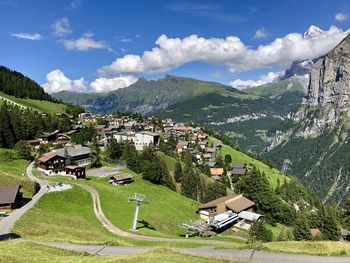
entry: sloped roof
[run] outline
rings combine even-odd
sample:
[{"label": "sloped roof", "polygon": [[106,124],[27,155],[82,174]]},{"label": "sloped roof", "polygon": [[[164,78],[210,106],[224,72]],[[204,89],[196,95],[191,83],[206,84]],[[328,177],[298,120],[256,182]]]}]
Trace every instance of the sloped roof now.
[{"label": "sloped roof", "polygon": [[236,199],[230,202],[226,203],[226,207],[235,212],[238,213],[244,210],[248,209],[256,204],[252,201],[244,197],[242,197],[237,199]]},{"label": "sloped roof", "polygon": [[58,155],[55,153],[49,152],[51,153],[47,153],[43,155],[43,156],[38,159],[39,162],[43,162],[44,163],[53,158]]},{"label": "sloped roof", "polygon": [[262,215],[252,212],[248,211],[241,211],[238,215],[240,218],[245,219],[250,221],[254,221],[259,219]]},{"label": "sloped roof", "polygon": [[20,188],[20,185],[8,185],[6,186],[0,186],[0,204],[10,204],[15,202],[17,195],[18,192]]},{"label": "sloped roof", "polygon": [[246,164],[244,163],[232,163],[231,166],[231,168],[240,169],[241,169],[245,168]]},{"label": "sloped roof", "polygon": [[224,171],[224,168],[210,168],[210,171],[211,175],[223,175]]},{"label": "sloped roof", "polygon": [[232,170],[232,174],[235,175],[245,175],[246,173],[246,169],[244,168],[233,168]]},{"label": "sloped roof", "polygon": [[232,196],[225,196],[211,201],[207,203],[203,204],[200,207],[199,205],[199,209],[204,209],[208,208],[215,207],[219,204],[224,202],[234,197],[234,195],[230,195]]},{"label": "sloped roof", "polygon": [[[72,157],[80,156],[81,155],[90,154],[91,151],[89,147],[66,147],[67,149],[68,155]],[[64,150],[66,148],[61,148],[53,151],[53,153],[54,153],[62,157],[64,157]]]}]

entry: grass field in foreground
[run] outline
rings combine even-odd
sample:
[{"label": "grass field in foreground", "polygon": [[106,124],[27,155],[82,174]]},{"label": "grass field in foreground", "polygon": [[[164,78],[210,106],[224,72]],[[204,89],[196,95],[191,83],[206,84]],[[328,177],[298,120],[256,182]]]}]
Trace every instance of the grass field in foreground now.
[{"label": "grass field in foreground", "polygon": [[233,261],[220,260],[209,258],[200,257],[181,254],[170,250],[162,249],[158,249],[146,252],[123,256],[110,256],[92,255],[85,253],[79,253],[67,250],[49,247],[30,242],[2,241],[0,248],[0,262],[47,262],[58,262],[56,263],[67,262],[77,263],[81,262],[92,263],[98,262],[105,263],[103,262],[138,263],[142,263],[146,262],[153,263],[161,263],[165,262],[176,263],[194,263],[201,262],[206,263],[227,262],[231,262]]},{"label": "grass field in foreground", "polygon": [[330,241],[288,241],[283,242],[276,242],[266,243],[262,245],[270,251],[287,253],[306,254],[315,255],[338,256],[350,256],[350,242]]},{"label": "grass field in foreground", "polygon": [[32,109],[37,111],[51,113],[64,113],[67,105],[41,100],[27,99],[17,98],[13,96],[0,92],[0,96],[10,100],[16,103]]},{"label": "grass field in foreground", "polygon": [[96,179],[87,182],[99,192],[103,211],[108,218],[116,225],[122,229],[128,231],[131,227],[135,210],[135,202],[128,203],[128,197],[136,193],[145,195],[149,203],[142,205],[139,214],[138,233],[153,236],[178,236],[185,231],[179,227],[179,224],[198,219],[196,212],[198,203],[160,185],[156,185],[142,179],[140,175],[134,174],[135,183],[124,186],[118,187],[108,183],[108,178]]},{"label": "grass field in foreground", "polygon": [[[276,188],[278,179],[282,185],[286,179],[289,182],[290,178],[284,175],[278,170],[274,168],[271,168],[267,165],[262,162],[251,157],[227,145],[223,144],[222,148],[220,152],[223,158],[227,154],[231,155],[232,159],[232,162],[236,162],[247,163],[248,167],[248,169],[252,169],[254,165],[259,171],[264,172],[266,176],[270,183],[271,187],[275,189]],[[210,137],[210,141],[220,141],[213,137]]]},{"label": "grass field in foreground", "polygon": [[9,157],[9,155],[15,156],[14,151],[5,149],[0,149],[0,185],[9,185],[18,184],[22,186],[21,192],[23,192],[25,198],[31,198],[34,193],[34,183],[30,181],[30,179],[25,175],[28,162],[27,160],[20,159],[13,157]]}]

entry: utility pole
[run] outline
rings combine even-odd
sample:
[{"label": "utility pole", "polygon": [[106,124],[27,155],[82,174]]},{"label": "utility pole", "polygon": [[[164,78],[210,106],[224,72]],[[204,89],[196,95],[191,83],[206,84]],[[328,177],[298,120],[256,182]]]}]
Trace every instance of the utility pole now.
[{"label": "utility pole", "polygon": [[140,194],[135,193],[132,197],[131,195],[128,200],[129,202],[136,201],[136,208],[133,223],[131,230],[131,231],[136,232],[137,230],[137,224],[138,216],[140,205],[144,203],[149,203],[145,200],[145,196]]}]

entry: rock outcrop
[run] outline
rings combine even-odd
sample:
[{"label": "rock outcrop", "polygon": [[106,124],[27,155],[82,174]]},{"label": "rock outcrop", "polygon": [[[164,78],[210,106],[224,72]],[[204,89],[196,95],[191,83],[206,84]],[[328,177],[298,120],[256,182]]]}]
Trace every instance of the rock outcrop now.
[{"label": "rock outcrop", "polygon": [[338,107],[348,107],[350,104],[350,36],[348,36],[336,47],[326,55],[317,60],[311,69],[310,76],[310,80],[307,97],[306,104],[323,107],[332,104]]}]

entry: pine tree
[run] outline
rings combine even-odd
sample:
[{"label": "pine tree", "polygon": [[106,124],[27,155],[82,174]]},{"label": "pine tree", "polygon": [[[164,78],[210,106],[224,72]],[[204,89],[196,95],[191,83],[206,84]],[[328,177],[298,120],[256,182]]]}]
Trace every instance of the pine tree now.
[{"label": "pine tree", "polygon": [[100,158],[100,148],[97,140],[97,136],[94,136],[91,148],[91,167],[96,168],[98,168],[102,166],[102,164]]},{"label": "pine tree", "polygon": [[294,236],[296,240],[309,240],[311,239],[310,230],[310,226],[308,222],[307,218],[304,214],[300,214],[297,218],[294,227]]},{"label": "pine tree", "polygon": [[181,168],[181,163],[178,161],[175,166],[174,178],[176,182],[181,182],[183,175],[182,166]]}]

